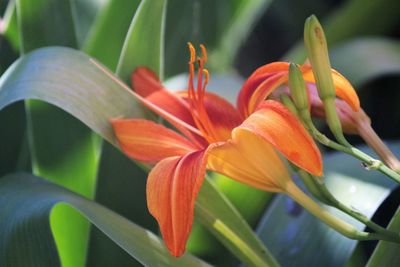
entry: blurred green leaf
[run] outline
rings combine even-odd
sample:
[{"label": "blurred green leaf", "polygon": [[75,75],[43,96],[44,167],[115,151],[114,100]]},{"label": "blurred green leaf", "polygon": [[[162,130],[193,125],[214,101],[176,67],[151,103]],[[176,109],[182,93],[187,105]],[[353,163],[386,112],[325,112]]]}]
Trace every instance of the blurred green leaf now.
[{"label": "blurred green leaf", "polygon": [[83,50],[90,55],[94,57],[112,70],[115,70],[117,65],[120,54],[132,19],[139,4],[140,0],[129,1],[113,0],[109,0],[105,6],[100,12],[93,25],[83,47]]},{"label": "blurred green leaf", "polygon": [[3,22],[4,32],[2,33],[7,39],[15,51],[18,51],[20,46],[20,39],[18,26],[16,9],[15,2],[16,1],[9,1],[3,18]]},{"label": "blurred green leaf", "polygon": [[77,47],[77,42],[73,20],[72,9],[70,0],[59,0],[55,1],[49,0],[16,0],[17,15],[21,40],[21,51],[25,53],[43,46],[61,45],[71,47]]},{"label": "blurred green leaf", "polygon": [[131,74],[134,69],[139,66],[145,66],[151,69],[160,76],[160,79],[162,79],[163,70],[164,30],[166,7],[167,0],[142,0],[132,21],[121,52],[116,72],[120,78],[126,82],[128,82]]},{"label": "blurred green leaf", "polygon": [[212,55],[210,58],[210,70],[214,67],[219,70],[230,66],[237,51],[243,41],[250,32],[251,28],[265,9],[269,6],[270,0],[221,0],[217,1],[211,0],[197,0],[193,1],[169,1],[167,12],[166,35],[166,78],[187,71],[188,51],[186,44],[189,41],[196,45],[203,43]]},{"label": "blurred green leaf", "polygon": [[[276,198],[265,214],[257,231],[260,237],[271,250],[283,267],[288,266],[344,266],[351,256],[358,242],[347,238],[336,232],[318,220],[288,197],[281,195]],[[397,184],[377,171],[369,171],[363,168],[358,160],[347,155],[338,152],[324,157],[324,179],[332,194],[345,204],[354,208],[371,218],[381,204],[397,186]],[[350,217],[333,208],[328,207],[329,211],[359,228],[364,230],[364,225]],[[390,144],[395,154],[400,154],[400,143]],[[372,151],[364,146],[360,148],[367,153],[373,155]]]},{"label": "blurred green leaf", "polygon": [[[20,173],[7,176],[0,180],[0,226],[0,237],[2,241],[0,252],[0,265],[18,267],[34,266],[49,267],[60,265],[49,223],[49,216],[52,217],[54,211],[53,207],[61,205],[71,210],[76,210],[128,253],[146,266],[157,266],[161,267],[168,266],[210,266],[204,262],[187,254],[180,258],[175,258],[171,256],[160,239],[150,232],[130,222],[121,216],[98,204],[61,187],[29,174]],[[37,244],[40,239],[40,245]]]},{"label": "blurred green leaf", "polygon": [[[322,23],[329,46],[331,48],[335,45],[347,39],[365,35],[373,35],[387,33],[394,29],[394,27],[398,21],[400,13],[397,0],[363,1],[365,0],[348,0],[339,8],[325,19],[322,19]],[[306,54],[302,39],[284,56],[285,59],[301,63],[305,60]]]},{"label": "blurred green leaf", "polygon": [[[384,241],[380,241],[377,246],[370,258],[366,266],[368,267],[391,266],[397,266],[400,261],[400,245],[389,242]],[[391,221],[388,227],[388,229],[398,233],[400,232],[400,206],[396,212]]]},{"label": "blurred green leaf", "polygon": [[88,34],[91,30],[93,26],[92,26],[99,13],[103,8],[109,0],[69,0],[71,5],[74,20],[75,28],[75,33],[78,45],[81,48],[87,38],[88,38]]},{"label": "blurred green leaf", "polygon": [[330,54],[332,65],[350,80],[354,85],[358,86],[373,79],[383,75],[400,74],[400,42],[395,40],[380,38],[361,38],[346,42],[330,50]]},{"label": "blurred green leaf", "polygon": [[[30,98],[40,99],[58,106],[75,116],[108,141],[115,145],[113,132],[108,119],[118,117],[127,117],[132,118],[144,116],[134,96],[128,88],[122,86],[112,74],[105,75],[104,71],[84,54],[71,49],[63,48],[43,48],[25,56],[14,64],[0,80],[0,109],[18,100]],[[228,201],[220,201],[225,198],[206,182],[201,191],[196,208],[198,213],[205,217],[201,218],[209,228],[213,228],[214,233],[235,252],[240,248],[245,250],[238,256],[242,258],[250,255],[255,257],[246,260],[257,260],[269,258],[267,251],[257,239],[251,229]]]}]

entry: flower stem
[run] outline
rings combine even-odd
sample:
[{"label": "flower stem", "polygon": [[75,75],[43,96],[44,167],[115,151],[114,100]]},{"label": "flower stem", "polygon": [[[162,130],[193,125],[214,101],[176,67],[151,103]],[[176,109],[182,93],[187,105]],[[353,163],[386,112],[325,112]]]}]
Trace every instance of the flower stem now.
[{"label": "flower stem", "polygon": [[375,132],[370,123],[358,123],[357,126],[359,134],[365,141],[379,156],[391,169],[400,174],[400,162]]},{"label": "flower stem", "polygon": [[[322,200],[322,202],[326,204],[334,207],[345,213],[366,225],[374,231],[381,234],[386,236],[395,238],[400,237],[397,233],[390,231],[379,225],[370,220],[367,216],[357,211],[341,202],[335,197],[331,193],[326,186],[323,180],[310,174],[303,170],[299,170],[298,173],[303,181],[308,181],[313,184],[313,188],[318,191],[318,199]],[[313,195],[315,194],[310,191]]]},{"label": "flower stem", "polygon": [[396,182],[400,183],[400,174],[391,169],[380,161],[373,158],[360,150],[353,147],[348,147],[335,142],[331,140],[321,133],[316,128],[312,123],[307,123],[307,127],[311,132],[314,138],[324,145],[336,150],[341,151],[347,154],[351,155],[360,160],[365,164],[366,169],[371,170],[377,170],[389,177]]},{"label": "flower stem", "polygon": [[319,205],[301,190],[292,182],[287,184],[286,193],[306,209],[312,214],[332,228],[343,235],[351,239],[360,240],[383,240],[393,242],[400,243],[400,236],[391,236],[384,235],[380,233],[374,233],[364,232],[359,230],[352,225],[337,217],[333,215],[325,209]]}]

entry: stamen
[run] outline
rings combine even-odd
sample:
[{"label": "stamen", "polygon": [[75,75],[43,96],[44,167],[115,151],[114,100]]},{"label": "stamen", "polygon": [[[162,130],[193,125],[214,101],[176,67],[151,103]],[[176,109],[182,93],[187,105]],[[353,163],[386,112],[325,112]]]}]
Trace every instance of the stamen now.
[{"label": "stamen", "polygon": [[189,64],[194,64],[194,63],[196,56],[196,51],[193,45],[191,45],[193,44],[189,42],[187,43],[190,53],[190,59]]},{"label": "stamen", "polygon": [[202,44],[200,44],[200,46],[202,53],[204,63],[208,62],[207,61],[207,52],[205,46]]}]

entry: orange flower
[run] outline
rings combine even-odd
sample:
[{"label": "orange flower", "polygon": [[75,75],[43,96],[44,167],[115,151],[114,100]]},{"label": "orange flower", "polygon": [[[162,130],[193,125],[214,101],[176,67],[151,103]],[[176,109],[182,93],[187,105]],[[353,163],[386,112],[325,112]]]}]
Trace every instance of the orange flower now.
[{"label": "orange flower", "polygon": [[[276,151],[278,151],[297,166],[317,176],[322,175],[322,162],[320,153],[311,137],[294,115],[278,102],[270,100],[257,100],[257,107],[254,106],[252,95],[244,88],[239,97],[239,108],[247,107],[249,101],[253,108],[241,113],[226,100],[214,94],[205,91],[209,76],[208,72],[204,67],[207,59],[205,47],[201,46],[203,57],[197,57],[194,47],[189,43],[190,54],[188,90],[176,93],[172,93],[163,88],[156,75],[146,68],[137,68],[131,77],[136,97],[150,109],[162,117],[177,129],[179,133],[151,121],[140,119],[115,119],[111,120],[119,145],[128,156],[142,162],[155,165],[149,174],[147,185],[147,199],[149,211],[158,221],[164,241],[172,255],[179,256],[184,253],[187,240],[192,227],[195,200],[205,175],[206,168],[221,173],[234,179],[260,189],[277,192],[284,192],[291,179],[283,162]],[[197,80],[196,87],[194,83],[195,69],[195,61],[198,65]]]}]

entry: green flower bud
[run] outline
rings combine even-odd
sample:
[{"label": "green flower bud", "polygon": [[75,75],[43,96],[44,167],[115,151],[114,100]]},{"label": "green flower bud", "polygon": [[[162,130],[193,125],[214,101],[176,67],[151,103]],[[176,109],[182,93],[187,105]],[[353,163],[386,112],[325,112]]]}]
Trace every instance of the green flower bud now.
[{"label": "green flower bud", "polygon": [[331,67],[329,59],[328,50],[324,32],[316,16],[312,15],[307,19],[305,23],[304,34],[304,40],[308,55],[312,68],[313,73],[315,77],[317,86],[319,93],[320,98],[324,100],[328,98],[335,98],[336,96],[334,85],[331,72]]},{"label": "green flower bud", "polygon": [[304,31],[304,40],[308,55],[316,81],[316,83],[319,95],[324,104],[324,108],[326,113],[326,120],[330,129],[338,141],[342,144],[347,146],[351,146],[344,137],[340,121],[336,111],[335,98],[336,100],[336,94],[332,76],[326,40],[323,30],[316,16],[312,15],[306,21]]},{"label": "green flower bud", "polygon": [[308,111],[309,104],[306,85],[301,72],[295,63],[291,63],[289,69],[289,86],[292,98],[297,109],[301,111],[302,110],[307,109]]}]

